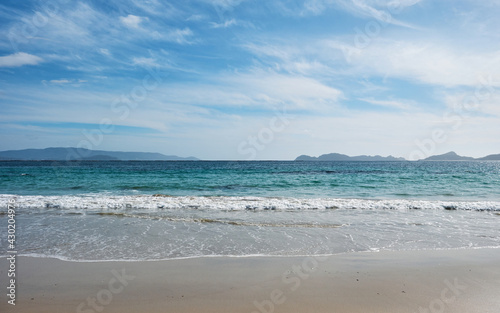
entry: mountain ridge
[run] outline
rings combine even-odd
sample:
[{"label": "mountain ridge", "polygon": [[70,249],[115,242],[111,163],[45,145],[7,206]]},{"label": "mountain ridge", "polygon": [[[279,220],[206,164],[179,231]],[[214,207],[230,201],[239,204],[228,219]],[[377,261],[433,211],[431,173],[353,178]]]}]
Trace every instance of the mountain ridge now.
[{"label": "mountain ridge", "polygon": [[70,161],[95,160],[122,160],[126,161],[131,160],[184,160],[195,161],[200,159],[193,157],[181,157],[174,155],[165,155],[160,153],[148,152],[132,152],[116,151],[92,150],[83,148],[65,147],[48,147],[50,148],[38,149],[32,149],[14,150],[0,151],[0,160],[53,160],[57,161],[62,160]]},{"label": "mountain ridge", "polygon": [[344,154],[334,153],[327,154],[323,154],[318,157],[313,157],[306,155],[302,155],[296,158],[295,161],[407,161],[403,158],[398,158],[391,156],[383,157],[379,155],[371,156],[365,155],[353,156],[349,156]]},{"label": "mountain ridge", "polygon": [[494,161],[500,161],[500,154],[493,154],[480,158],[476,159],[479,160],[485,160],[489,161],[487,160]]},{"label": "mountain ridge", "polygon": [[[331,153],[327,154],[323,154],[317,157],[313,157],[308,155],[301,155],[293,161],[409,161],[404,158],[400,157],[395,157],[391,155],[385,157],[378,155],[373,156],[365,155],[353,156],[349,156],[344,154],[336,153]],[[484,157],[478,158],[468,157],[459,155],[453,151],[443,154],[437,155],[433,155],[426,158],[418,161],[500,161],[500,154],[492,154]]]},{"label": "mountain ridge", "polygon": [[462,156],[459,155],[453,151],[444,154],[438,155],[433,155],[423,160],[425,161],[471,161],[476,160],[475,158]]}]

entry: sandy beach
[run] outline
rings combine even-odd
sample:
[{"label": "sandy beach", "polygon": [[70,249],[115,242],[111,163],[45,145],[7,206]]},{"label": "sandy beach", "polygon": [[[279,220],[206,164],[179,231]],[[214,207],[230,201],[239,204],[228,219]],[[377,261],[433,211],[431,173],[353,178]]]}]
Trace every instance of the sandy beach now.
[{"label": "sandy beach", "polygon": [[[241,258],[211,257],[177,260],[130,262],[72,262],[44,258],[18,257],[16,265],[17,275],[16,306],[9,305],[5,294],[0,305],[0,312],[225,312],[456,312],[497,312],[500,308],[500,249],[479,249],[475,250],[455,250],[355,253],[321,257],[247,257]],[[0,262],[1,285],[7,286],[8,261],[4,257]]]}]

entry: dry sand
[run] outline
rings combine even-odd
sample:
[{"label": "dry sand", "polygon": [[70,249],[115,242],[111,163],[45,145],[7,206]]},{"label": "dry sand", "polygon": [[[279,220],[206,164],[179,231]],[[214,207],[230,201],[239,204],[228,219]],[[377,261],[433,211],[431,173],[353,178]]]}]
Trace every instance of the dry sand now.
[{"label": "dry sand", "polygon": [[86,312],[118,312],[122,313],[133,312],[249,312],[369,312],[398,313],[413,312],[498,313],[500,309],[500,249],[479,249],[473,250],[421,251],[357,253],[338,255],[321,258],[307,257],[253,257],[237,258],[221,257],[160,261],[136,262],[71,262],[45,258],[19,257],[17,261],[17,295],[15,307],[6,303],[8,299],[6,295],[8,262],[4,257],[0,262],[0,280],[4,295],[0,304],[0,312]]}]

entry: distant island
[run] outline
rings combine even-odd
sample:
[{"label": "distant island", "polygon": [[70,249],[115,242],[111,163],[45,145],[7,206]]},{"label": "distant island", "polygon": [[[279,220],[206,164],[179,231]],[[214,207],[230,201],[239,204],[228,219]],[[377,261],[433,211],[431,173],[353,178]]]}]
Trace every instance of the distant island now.
[{"label": "distant island", "polygon": [[132,160],[183,160],[195,161],[200,160],[194,157],[181,157],[173,155],[165,155],[160,153],[140,152],[127,152],[115,151],[91,150],[82,148],[64,147],[54,147],[56,148],[34,149],[15,150],[3,151],[0,152],[0,160],[38,160],[71,161],[94,160],[98,161],[121,160],[125,161]]},{"label": "distant island", "polygon": [[[379,155],[373,156],[362,155],[360,156],[349,156],[344,154],[334,153],[330,153],[328,154],[324,154],[318,157],[313,157],[306,155],[302,155],[296,158],[295,161],[408,161],[401,157],[396,157],[390,156],[384,157]],[[500,154],[495,154],[489,155],[485,157],[480,158],[476,158],[461,156],[452,151],[444,154],[431,156],[419,161],[496,161],[500,160]]]},{"label": "distant island", "polygon": [[474,158],[470,157],[461,156],[452,151],[444,154],[431,156],[423,160],[426,161],[470,161],[475,160]]},{"label": "distant island", "polygon": [[302,155],[296,158],[295,161],[407,161],[403,158],[397,158],[392,156],[384,157],[378,155],[374,156],[360,155],[362,156],[349,156],[344,154],[334,153],[324,154],[318,157],[313,157],[306,155]]}]

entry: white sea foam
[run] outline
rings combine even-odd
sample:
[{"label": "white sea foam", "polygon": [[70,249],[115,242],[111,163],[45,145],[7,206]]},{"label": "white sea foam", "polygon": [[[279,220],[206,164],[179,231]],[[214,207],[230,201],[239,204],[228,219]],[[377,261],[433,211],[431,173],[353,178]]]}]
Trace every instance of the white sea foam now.
[{"label": "white sea foam", "polygon": [[80,212],[104,211],[123,212],[136,209],[154,212],[176,209],[197,210],[210,210],[229,211],[254,210],[258,211],[269,210],[321,210],[344,209],[390,210],[429,209],[492,211],[500,211],[500,201],[438,201],[395,199],[387,200],[350,199],[319,198],[311,199],[273,197],[229,197],[225,196],[215,197],[185,196],[143,195],[120,196],[96,194],[56,196],[21,196],[2,194],[0,198],[0,206],[7,207],[8,200],[16,197],[16,206],[23,209],[38,210],[58,210],[75,213]]},{"label": "white sea foam", "polygon": [[266,198],[262,197],[174,197],[145,195],[137,196],[122,196],[99,194],[72,196],[21,196],[0,194],[0,205],[6,208],[9,200],[15,198],[19,223],[18,255],[54,257],[73,261],[152,260],[224,256],[278,256],[323,255],[364,251],[442,249],[500,247],[500,237],[497,230],[500,226],[500,203],[480,201],[470,202],[427,201],[421,200],[393,200]]}]

